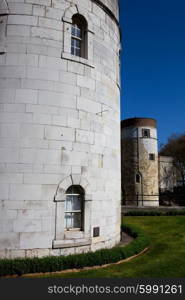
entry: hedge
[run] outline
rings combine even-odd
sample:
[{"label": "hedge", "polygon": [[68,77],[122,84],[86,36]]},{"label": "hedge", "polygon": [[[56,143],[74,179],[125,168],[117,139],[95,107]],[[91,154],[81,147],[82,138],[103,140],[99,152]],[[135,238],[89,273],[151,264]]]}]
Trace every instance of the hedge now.
[{"label": "hedge", "polygon": [[156,210],[157,211],[153,210],[153,211],[151,210],[147,211],[143,210],[135,210],[126,212],[124,213],[123,211],[124,216],[172,216],[185,215],[185,210],[177,210],[173,209],[175,210],[164,211]]},{"label": "hedge", "polygon": [[24,274],[33,273],[40,273],[61,271],[69,269],[80,269],[84,267],[99,266],[110,263],[114,263],[132,256],[139,253],[146,248],[149,244],[149,239],[138,227],[124,224],[122,226],[122,230],[127,233],[131,236],[135,238],[131,243],[125,246],[117,246],[110,249],[103,249],[83,254],[77,254],[65,256],[52,256],[40,258],[28,258],[6,259],[0,259],[0,276],[12,275],[16,275],[20,276]]}]

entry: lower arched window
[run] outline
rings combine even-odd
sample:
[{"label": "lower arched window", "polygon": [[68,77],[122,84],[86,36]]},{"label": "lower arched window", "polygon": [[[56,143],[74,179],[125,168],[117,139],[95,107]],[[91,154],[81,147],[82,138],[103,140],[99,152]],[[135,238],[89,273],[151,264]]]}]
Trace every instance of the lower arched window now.
[{"label": "lower arched window", "polygon": [[68,230],[83,230],[83,226],[84,210],[84,191],[82,187],[77,185],[73,185],[69,187],[66,192],[65,209],[65,229]]}]

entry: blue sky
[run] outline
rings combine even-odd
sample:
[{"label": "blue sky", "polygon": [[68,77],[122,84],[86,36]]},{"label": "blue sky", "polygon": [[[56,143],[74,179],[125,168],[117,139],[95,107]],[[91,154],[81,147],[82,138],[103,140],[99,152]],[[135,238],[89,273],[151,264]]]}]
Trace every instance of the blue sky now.
[{"label": "blue sky", "polygon": [[166,143],[169,136],[173,133],[185,133],[185,0],[120,0],[120,13],[122,36],[122,69],[121,73],[122,79],[122,90],[121,97],[122,111],[121,118],[124,119],[132,117],[148,117],[155,118],[158,123],[158,133],[159,143]]}]

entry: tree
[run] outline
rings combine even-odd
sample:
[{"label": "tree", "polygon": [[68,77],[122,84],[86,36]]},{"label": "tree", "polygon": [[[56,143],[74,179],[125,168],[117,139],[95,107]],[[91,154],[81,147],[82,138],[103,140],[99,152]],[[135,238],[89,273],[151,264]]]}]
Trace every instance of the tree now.
[{"label": "tree", "polygon": [[171,135],[171,136],[168,140],[167,144],[163,145],[160,151],[160,155],[170,156],[173,157],[173,161],[174,165],[178,172],[181,178],[182,184],[184,188],[185,186],[185,133],[179,135],[175,134]]}]

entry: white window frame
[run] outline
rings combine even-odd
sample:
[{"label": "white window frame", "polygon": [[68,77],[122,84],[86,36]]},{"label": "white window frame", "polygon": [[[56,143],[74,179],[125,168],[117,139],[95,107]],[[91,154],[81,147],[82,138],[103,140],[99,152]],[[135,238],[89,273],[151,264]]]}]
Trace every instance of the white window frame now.
[{"label": "white window frame", "polygon": [[[64,59],[80,63],[91,67],[94,68],[93,59],[93,47],[94,31],[94,27],[90,17],[83,8],[80,8],[75,5],[73,5],[73,6],[66,10],[62,19],[63,23],[63,47],[61,55],[61,58]],[[71,54],[71,41],[72,23],[73,25],[72,17],[76,14],[78,14],[84,17],[87,22],[87,28],[86,35],[87,33],[86,39],[87,43],[86,44],[87,49],[84,51],[87,51],[87,58],[85,58],[77,56]]]}]

